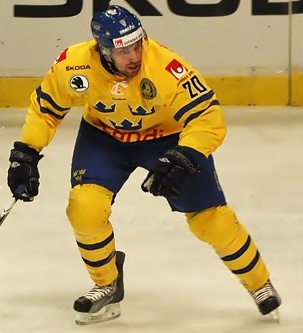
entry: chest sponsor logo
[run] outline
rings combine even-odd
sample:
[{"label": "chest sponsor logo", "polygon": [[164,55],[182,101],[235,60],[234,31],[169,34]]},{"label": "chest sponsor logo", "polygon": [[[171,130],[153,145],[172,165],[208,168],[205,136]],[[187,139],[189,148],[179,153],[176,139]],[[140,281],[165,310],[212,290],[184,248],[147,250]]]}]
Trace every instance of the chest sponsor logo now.
[{"label": "chest sponsor logo", "polygon": [[132,142],[145,141],[158,139],[164,136],[164,130],[162,129],[153,129],[142,132],[136,131],[128,131],[126,132],[122,130],[118,129],[113,129],[104,124],[101,120],[97,119],[93,121],[93,124],[109,135],[120,141],[125,142]]},{"label": "chest sponsor logo", "polygon": [[174,59],[167,65],[165,69],[170,73],[177,79],[179,80],[181,78],[186,74],[188,70],[181,64],[178,60]]},{"label": "chest sponsor logo", "polygon": [[83,92],[88,89],[89,85],[88,79],[85,76],[81,75],[74,75],[70,80],[70,84],[71,88],[77,92]]}]

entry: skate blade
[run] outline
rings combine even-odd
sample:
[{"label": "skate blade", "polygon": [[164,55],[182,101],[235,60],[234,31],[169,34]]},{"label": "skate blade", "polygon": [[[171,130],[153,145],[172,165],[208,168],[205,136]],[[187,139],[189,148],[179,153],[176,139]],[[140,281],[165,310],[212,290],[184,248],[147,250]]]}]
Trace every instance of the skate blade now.
[{"label": "skate blade", "polygon": [[75,323],[78,325],[86,325],[109,321],[118,318],[121,314],[121,308],[119,303],[112,303],[114,304],[109,304],[105,306],[99,311],[95,313],[81,313],[77,312]]}]

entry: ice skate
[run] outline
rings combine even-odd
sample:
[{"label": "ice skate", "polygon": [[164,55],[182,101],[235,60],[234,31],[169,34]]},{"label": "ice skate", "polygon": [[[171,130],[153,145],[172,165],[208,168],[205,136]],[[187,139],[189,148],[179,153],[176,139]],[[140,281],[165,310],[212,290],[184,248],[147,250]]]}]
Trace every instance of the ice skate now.
[{"label": "ice skate", "polygon": [[84,325],[108,321],[118,318],[121,313],[120,303],[119,302],[123,300],[124,296],[123,270],[123,266],[125,258],[125,254],[121,251],[117,251],[116,256],[116,263],[118,271],[118,275],[117,279],[107,286],[99,286],[95,285],[87,294],[77,299],[74,303],[74,309],[77,313],[76,318],[76,324],[80,325]]},{"label": "ice skate", "polygon": [[268,280],[263,287],[262,287],[255,291],[251,292],[250,293],[259,309],[260,312],[264,315],[270,315],[270,316],[274,321],[279,322],[280,318],[279,315],[278,308],[281,304],[281,299],[269,280]]}]

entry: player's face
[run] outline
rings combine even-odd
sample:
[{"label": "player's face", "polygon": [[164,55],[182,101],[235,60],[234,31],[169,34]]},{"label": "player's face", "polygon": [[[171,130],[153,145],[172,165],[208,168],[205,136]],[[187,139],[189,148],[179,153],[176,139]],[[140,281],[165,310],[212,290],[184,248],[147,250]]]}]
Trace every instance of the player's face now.
[{"label": "player's face", "polygon": [[141,40],[126,47],[118,48],[111,50],[111,57],[119,73],[128,77],[133,77],[137,75],[139,71],[141,66],[142,52],[142,42]]}]

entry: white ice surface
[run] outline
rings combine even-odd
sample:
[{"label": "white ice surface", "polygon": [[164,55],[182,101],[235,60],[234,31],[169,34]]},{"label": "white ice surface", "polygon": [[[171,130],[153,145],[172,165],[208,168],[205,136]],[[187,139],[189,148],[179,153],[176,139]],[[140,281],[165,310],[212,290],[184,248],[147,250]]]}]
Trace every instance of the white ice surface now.
[{"label": "white ice surface", "polygon": [[[65,211],[69,189],[69,173],[72,150],[81,113],[75,108],[60,126],[53,141],[44,151],[45,156],[40,163],[41,184],[39,197],[32,203],[18,202],[0,229],[0,333],[72,333],[106,332],[143,333],[163,332],[190,333],[303,333],[303,112],[302,108],[274,107],[269,108],[257,107],[233,108],[224,107],[229,128],[225,142],[214,155],[220,180],[229,203],[252,234],[271,272],[272,281],[280,293],[283,301],[280,311],[281,324],[273,324],[260,315],[250,297],[237,280],[225,267],[209,246],[200,242],[189,232],[182,214],[172,213],[164,200],[141,192],[140,184],[146,173],[140,169],[135,172],[118,196],[114,206],[111,220],[115,229],[117,248],[126,251],[125,276],[126,297],[122,304],[122,317],[112,322],[84,327],[75,326],[72,306],[74,299],[90,289],[92,285],[81,259]],[[25,115],[25,110],[0,109],[0,211],[12,199],[6,184],[9,151],[14,140],[19,138],[20,128]]]}]

